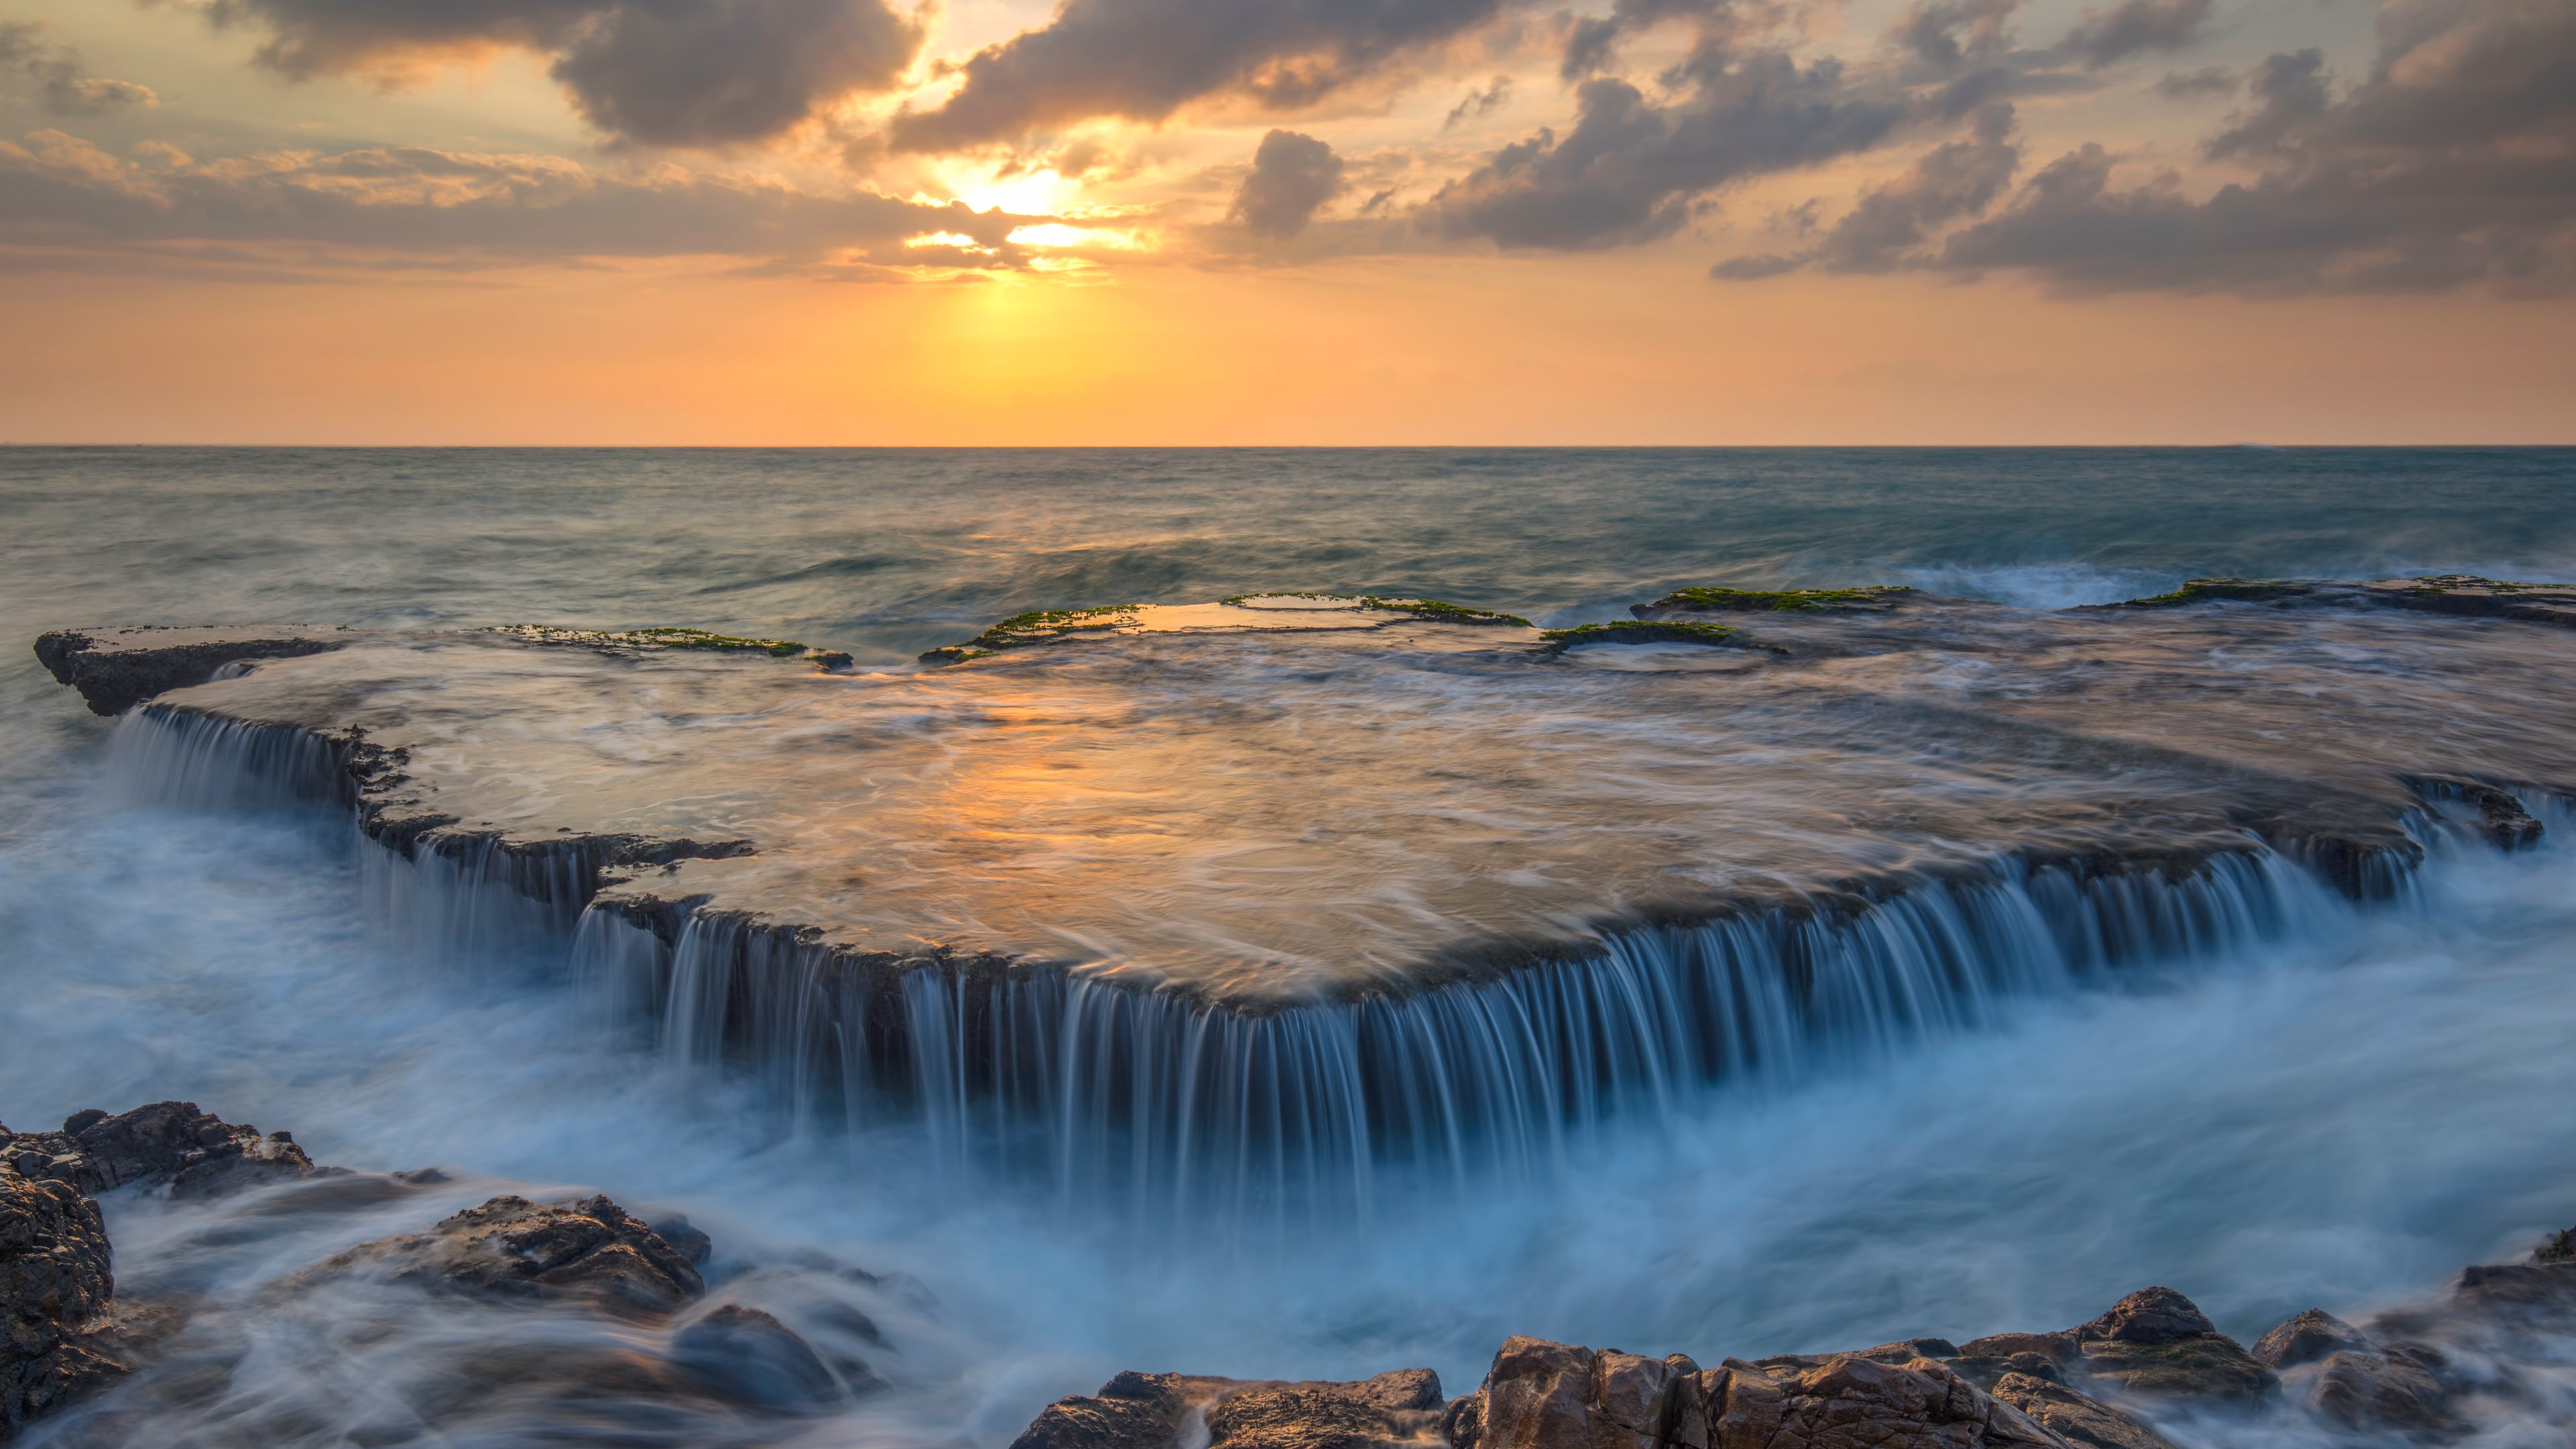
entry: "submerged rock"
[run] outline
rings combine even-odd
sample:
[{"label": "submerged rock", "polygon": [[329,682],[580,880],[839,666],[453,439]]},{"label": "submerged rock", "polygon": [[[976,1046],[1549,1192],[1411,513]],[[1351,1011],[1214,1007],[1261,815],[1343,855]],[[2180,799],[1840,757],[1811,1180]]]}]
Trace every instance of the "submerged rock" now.
[{"label": "submerged rock", "polygon": [[125,1372],[127,1366],[100,1351],[89,1337],[107,1313],[114,1289],[109,1246],[98,1205],[69,1183],[0,1173],[0,1436]]},{"label": "submerged rock", "polygon": [[70,1116],[59,1132],[12,1134],[0,1127],[0,1159],[23,1177],[64,1182],[92,1195],[136,1183],[167,1183],[175,1196],[207,1193],[259,1181],[312,1173],[316,1167],[285,1131],[262,1135],[255,1126],[228,1124],[190,1102],[158,1102],[114,1116],[93,1108]]},{"label": "submerged rock", "polygon": [[2448,1392],[2433,1370],[2442,1364],[2438,1352],[2421,1345],[2395,1345],[2385,1352],[2346,1350],[2325,1356],[2307,1394],[2307,1406],[2325,1421],[2351,1431],[2372,1433],[2394,1431],[2425,1437],[2448,1437],[2466,1429],[2451,1413]]},{"label": "submerged rock", "polygon": [[379,1269],[396,1279],[448,1289],[496,1295],[587,1299],[613,1311],[652,1315],[663,1314],[704,1293],[704,1283],[686,1256],[603,1194],[558,1205],[542,1205],[507,1194],[447,1218],[426,1233],[390,1238],[352,1248],[323,1264],[323,1273]]}]

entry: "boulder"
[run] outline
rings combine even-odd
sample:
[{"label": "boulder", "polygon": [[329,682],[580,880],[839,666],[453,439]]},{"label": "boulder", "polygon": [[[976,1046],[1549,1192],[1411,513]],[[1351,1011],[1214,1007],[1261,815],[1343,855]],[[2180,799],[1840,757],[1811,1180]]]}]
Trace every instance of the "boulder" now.
[{"label": "boulder", "polygon": [[2276,1371],[2319,1361],[2342,1350],[2367,1350],[2371,1344],[2360,1331],[2323,1310],[2312,1308],[2273,1328],[2256,1341],[2249,1355],[2262,1366]]},{"label": "boulder", "polygon": [[0,1436],[127,1370],[124,1365],[101,1351],[88,1335],[105,1318],[114,1289],[109,1246],[98,1206],[69,1183],[0,1173]]},{"label": "boulder", "polygon": [[1015,1442],[1013,1449],[1174,1449],[1195,1416],[1205,1431],[1207,1449],[1392,1449],[1396,1445],[1419,1444],[1440,1421],[1441,1389],[1436,1375],[1427,1369],[1393,1371],[1364,1381],[1245,1381],[1171,1374],[1120,1373],[1095,1395],[1068,1397],[1047,1408]]},{"label": "boulder", "polygon": [[[2015,1372],[2002,1375],[1992,1391],[1997,1399],[2016,1408],[2079,1449],[2175,1449],[2170,1442],[2134,1418],[2063,1385],[2053,1378]],[[2047,1363],[2035,1355],[2027,1355],[2036,1362]]]},{"label": "boulder", "polygon": [[2327,1354],[2311,1386],[2307,1406],[2320,1417],[2341,1428],[2362,1433],[2399,1433],[2417,1437],[2446,1437],[2466,1431],[2450,1412],[2447,1391],[2434,1371],[2442,1366],[2439,1354],[2421,1345],[2395,1345],[2385,1352],[2346,1350]]},{"label": "boulder", "polygon": [[604,1195],[544,1206],[516,1196],[501,1196],[445,1219],[427,1233],[380,1240],[348,1250],[323,1265],[323,1273],[383,1269],[395,1278],[446,1289],[496,1295],[585,1298],[615,1312],[661,1315],[702,1294],[705,1286],[688,1258]]},{"label": "boulder", "polygon": [[284,1131],[262,1136],[254,1126],[228,1124],[190,1102],[159,1102],[114,1116],[95,1108],[73,1114],[58,1132],[0,1134],[0,1161],[23,1177],[66,1182],[88,1195],[138,1183],[167,1183],[175,1195],[198,1195],[265,1180],[309,1174],[317,1168]]},{"label": "boulder", "polygon": [[2103,1316],[2074,1330],[2082,1374],[2089,1380],[2137,1396],[2240,1405],[2257,1403],[2275,1391],[2278,1379],[2233,1340],[2221,1334],[2187,1297],[2169,1288],[2152,1287],[2129,1295]]},{"label": "boulder", "polygon": [[680,1329],[671,1340],[669,1360],[711,1397],[777,1411],[810,1412],[829,1407],[847,1397],[842,1383],[806,1341],[766,1311],[730,1303],[718,1307]]},{"label": "boulder", "polygon": [[1443,1405],[1440,1382],[1430,1369],[1400,1370],[1355,1383],[1314,1382],[1255,1384],[1222,1394],[1204,1411],[1211,1449],[1377,1449],[1414,1440],[1430,1427]]},{"label": "boulder", "polygon": [[1694,1378],[1709,1419],[1708,1449],[2067,1449],[2067,1441],[2020,1410],[1993,1397],[1933,1359],[1918,1359],[1900,1365],[1854,1356],[1838,1356],[1817,1367],[1792,1372],[1768,1371],[1732,1360]]}]

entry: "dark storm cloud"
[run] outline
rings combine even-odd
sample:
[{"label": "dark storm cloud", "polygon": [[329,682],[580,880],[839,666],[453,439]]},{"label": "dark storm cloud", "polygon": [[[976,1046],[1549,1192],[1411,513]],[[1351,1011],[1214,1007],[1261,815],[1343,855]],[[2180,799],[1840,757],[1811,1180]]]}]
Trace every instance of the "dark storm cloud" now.
[{"label": "dark storm cloud", "polygon": [[1548,128],[1499,151],[1474,172],[1442,189],[1423,210],[1423,224],[1450,238],[1482,238],[1506,247],[1593,248],[1653,240],[1681,227],[1698,197],[1735,180],[1814,164],[1870,148],[1884,141],[1909,115],[1907,98],[1884,85],[1851,81],[1835,60],[1820,60],[1803,67],[1776,50],[1735,53],[1710,45],[1675,73],[1683,93],[1670,104],[1657,104],[1625,79],[1588,79],[1578,88],[1576,125],[1561,138]]},{"label": "dark storm cloud", "polygon": [[2212,8],[2212,0],[2124,0],[2105,11],[2089,11],[2060,47],[2089,67],[2100,68],[2141,53],[2179,50],[2197,40]]},{"label": "dark storm cloud", "polygon": [[718,147],[763,142],[783,135],[851,94],[888,89],[900,79],[922,41],[919,25],[879,0],[212,0],[205,9],[219,24],[255,27],[269,34],[256,55],[260,63],[290,76],[402,72],[450,51],[491,46],[523,48],[553,57],[552,73],[590,123],[613,136],[656,147]]},{"label": "dark storm cloud", "polygon": [[1344,163],[1328,144],[1310,136],[1274,128],[1265,137],[1256,151],[1253,169],[1244,180],[1233,205],[1232,217],[1255,235],[1285,239],[1303,230],[1316,211],[1342,189]]},{"label": "dark storm cloud", "polygon": [[2576,292],[2576,8],[2558,0],[2392,0],[2379,15],[2377,53],[2368,76],[2338,99],[2315,51],[2273,56],[2254,74],[2250,107],[2209,143],[2210,154],[2261,167],[2259,175],[2195,202],[2169,181],[2122,189],[2111,185],[2112,155],[2089,145],[2044,167],[2004,211],[1951,237],[1941,262],[1959,269],[2022,268],[2068,288],[2103,291],[2171,288],[2259,293],[2436,290],[2480,281],[2524,293]]},{"label": "dark storm cloud", "polygon": [[0,72],[14,72],[35,81],[38,98],[48,111],[61,116],[93,115],[134,107],[151,107],[159,100],[150,88],[136,83],[87,75],[79,54],[69,47],[47,43],[41,25],[33,22],[0,22]]},{"label": "dark storm cloud", "polygon": [[2009,184],[2021,158],[2012,138],[2014,112],[2008,104],[1991,103],[1977,114],[1970,136],[1932,149],[1899,179],[1866,189],[1857,203],[1812,249],[1794,256],[1767,255],[1734,259],[1712,268],[1712,275],[1727,280],[1757,279],[1808,266],[1836,272],[1884,272],[1908,263],[1911,254],[1939,225],[1984,212]]},{"label": "dark storm cloud", "polygon": [[997,142],[1099,116],[1159,122],[1191,102],[1222,93],[1238,94],[1271,109],[1307,106],[1418,51],[1484,24],[1499,13],[1502,0],[1067,0],[1048,25],[978,52],[962,65],[964,85],[939,107],[896,117],[889,134],[897,150],[937,152]]},{"label": "dark storm cloud", "polygon": [[1054,219],[917,203],[861,191],[822,196],[767,181],[699,174],[633,180],[602,176],[557,156],[464,154],[410,147],[256,156],[198,163],[166,147],[152,150],[153,165],[128,162],[61,132],[39,132],[23,145],[0,141],[0,244],[22,248],[139,249],[268,244],[442,258],[458,268],[598,257],[728,256],[757,259],[859,257],[894,263],[920,261],[905,241],[950,232],[973,240],[982,266],[1008,266],[1025,259],[1007,240],[1019,226]]}]

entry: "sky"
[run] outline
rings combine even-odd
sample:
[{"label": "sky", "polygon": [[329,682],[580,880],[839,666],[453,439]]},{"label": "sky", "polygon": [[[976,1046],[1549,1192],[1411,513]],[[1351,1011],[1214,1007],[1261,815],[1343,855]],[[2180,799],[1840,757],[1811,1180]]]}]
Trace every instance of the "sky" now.
[{"label": "sky", "polygon": [[1063,0],[18,0],[0,1],[0,442],[889,445],[1162,444],[2576,443],[2576,0]]}]

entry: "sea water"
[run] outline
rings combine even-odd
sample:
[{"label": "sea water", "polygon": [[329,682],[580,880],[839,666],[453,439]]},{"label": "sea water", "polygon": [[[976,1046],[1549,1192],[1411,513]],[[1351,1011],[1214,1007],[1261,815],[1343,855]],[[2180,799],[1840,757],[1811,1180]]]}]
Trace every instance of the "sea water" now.
[{"label": "sea water", "polygon": [[[807,1130],[745,1080],[644,1049],[604,1024],[543,921],[432,950],[368,877],[378,866],[329,813],[137,801],[109,780],[107,729],[20,652],[0,668],[0,1118],[21,1129],[172,1096],[297,1136],[319,1160],[373,1170],[445,1165],[454,1185],[396,1208],[302,1219],[110,1197],[122,1292],[200,1297],[191,1392],[131,1384],[116,1432],[137,1443],[327,1443],[409,1413],[396,1390],[478,1330],[440,1306],[282,1293],[300,1267],[499,1191],[606,1190],[641,1211],[685,1212],[719,1240],[718,1285],[828,1340],[836,1304],[866,1312],[885,1343],[857,1347],[889,1385],[817,1423],[681,1425],[670,1442],[1003,1444],[1042,1403],[1128,1368],[1339,1378],[1425,1363],[1461,1393],[1509,1332],[1713,1358],[2068,1325],[2149,1281],[2181,1288],[2241,1338],[2314,1303],[2346,1315],[2432,1291],[2459,1262],[2510,1254],[2576,1216],[2568,964],[2576,952],[2576,859],[2563,813],[2538,852],[2437,848],[2409,899],[2368,909],[2324,901],[2299,923],[2130,992],[2052,996],[1799,1079],[1712,1093],[1594,1139],[1514,1192],[1395,1199],[1359,1227],[1266,1236],[1150,1234],[1037,1187],[958,1198],[911,1134]],[[1570,624],[1683,585],[1897,583],[2045,607],[2135,596],[2195,574],[2576,576],[2576,455],[2561,451],[729,453],[14,450],[0,453],[0,617],[20,639],[91,622],[682,625],[791,638],[889,663],[1015,610],[1295,589],[1430,595]],[[540,1406],[501,1404],[471,1421],[473,1443],[577,1438]],[[584,1422],[641,1443],[641,1411]],[[101,1430],[94,1412],[51,1430],[69,1443]]]}]

